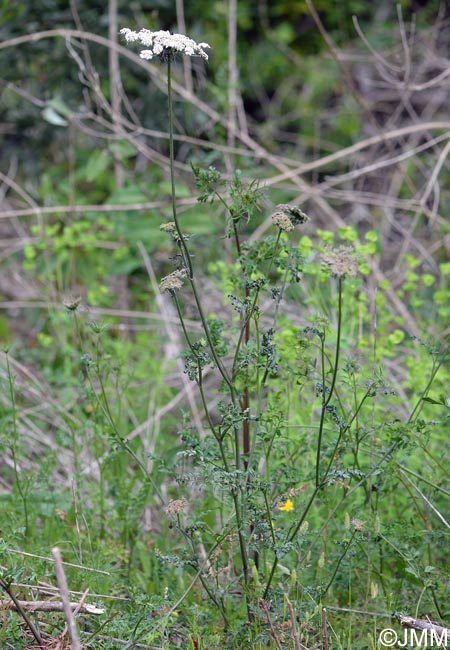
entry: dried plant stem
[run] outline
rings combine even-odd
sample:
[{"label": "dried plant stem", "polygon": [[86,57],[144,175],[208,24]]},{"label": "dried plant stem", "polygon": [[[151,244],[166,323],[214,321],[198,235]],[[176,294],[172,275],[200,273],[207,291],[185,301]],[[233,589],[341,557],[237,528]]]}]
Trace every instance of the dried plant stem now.
[{"label": "dried plant stem", "polygon": [[300,642],[296,623],[295,614],[292,604],[288,597],[286,595],[286,601],[289,611],[291,626],[292,633],[294,640],[295,646],[295,650],[309,650]]},{"label": "dried plant stem", "polygon": [[[46,601],[31,601],[15,600],[0,600],[0,610],[18,611],[19,613],[26,612],[64,612],[64,604],[61,602],[44,600]],[[96,607],[90,604],[83,604],[71,602],[69,604],[72,611],[79,613],[93,615],[103,615],[105,610]]]},{"label": "dried plant stem", "polygon": [[[63,566],[67,566],[73,568],[96,573],[103,575],[110,576],[111,574],[110,572],[97,569],[73,563],[66,562],[62,562]],[[48,557],[26,552],[10,548],[6,548],[7,552],[46,561],[51,563],[53,560]]]},{"label": "dried plant stem", "polygon": [[425,630],[429,632],[433,632],[437,635],[441,636],[446,637],[450,636],[450,629],[443,627],[432,622],[414,618],[409,616],[404,615],[400,615],[400,622],[403,627],[410,628],[418,630]]},{"label": "dried plant stem", "polygon": [[322,621],[323,643],[323,650],[329,650],[328,636],[327,621],[327,611],[325,607],[324,607],[322,611]]},{"label": "dried plant stem", "polygon": [[260,603],[261,607],[266,617],[272,637],[275,642],[277,646],[278,650],[282,650],[282,645],[274,627],[271,619],[269,609],[267,604],[265,600],[261,598]]},{"label": "dried plant stem", "polygon": [[81,647],[74,615],[70,602],[68,586],[62,562],[61,554],[59,549],[56,547],[51,550],[54,558],[54,564],[56,577],[59,589],[65,617],[71,642],[72,650],[81,650]]}]

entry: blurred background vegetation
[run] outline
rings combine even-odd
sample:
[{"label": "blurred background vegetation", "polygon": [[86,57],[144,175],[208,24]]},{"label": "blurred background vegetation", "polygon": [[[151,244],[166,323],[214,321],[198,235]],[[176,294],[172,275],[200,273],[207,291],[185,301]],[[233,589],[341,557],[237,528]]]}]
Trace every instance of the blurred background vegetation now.
[{"label": "blurred background vegetation", "polygon": [[[216,227],[202,209],[189,207],[193,197],[190,163],[241,168],[248,177],[264,179],[271,201],[299,198],[306,207],[313,205],[315,226],[357,225],[362,232],[374,228],[383,235],[379,265],[394,267],[397,284],[400,265],[408,272],[404,254],[418,255],[428,271],[438,271],[437,264],[448,259],[448,233],[439,208],[433,218],[419,213],[438,201],[447,209],[447,163],[439,174],[440,191],[425,186],[441,140],[424,146],[424,133],[434,138],[443,134],[421,130],[419,124],[446,120],[447,76],[446,3],[383,2],[376,6],[356,0],[316,3],[316,21],[305,1],[237,2],[235,21],[236,37],[228,29],[228,2],[181,2],[91,3],[75,2],[3,3],[1,24],[2,100],[0,107],[3,139],[1,156],[4,178],[3,263],[18,270],[25,285],[16,296],[17,283],[5,280],[0,288],[8,299],[30,297],[48,299],[70,292],[85,294],[93,275],[98,279],[90,289],[89,303],[108,307],[119,289],[111,286],[111,273],[122,283],[136,282],[139,290],[132,299],[139,299],[142,262],[136,248],[139,240],[159,259],[164,240],[159,231],[159,218],[167,212],[167,119],[162,67],[140,65],[123,50],[108,50],[104,41],[84,40],[74,30],[81,30],[122,43],[116,32],[123,26],[178,30],[180,22],[195,39],[209,41],[212,46],[210,61],[179,62],[175,72],[186,93],[177,104],[179,198],[185,200],[186,222],[197,235],[211,234]],[[305,172],[277,180],[277,175],[338,151],[372,135],[382,140],[324,164],[307,166]],[[360,175],[351,175],[356,168],[406,152],[409,146],[419,154]],[[418,130],[384,141],[383,133],[414,124]],[[154,209],[117,210],[121,204],[154,204]],[[84,210],[82,206],[114,206],[112,211]],[[412,242],[418,232],[430,255]],[[334,218],[317,199],[317,192],[334,212]],[[50,212],[53,206],[64,206],[64,212]],[[392,194],[392,206],[383,200]]]}]

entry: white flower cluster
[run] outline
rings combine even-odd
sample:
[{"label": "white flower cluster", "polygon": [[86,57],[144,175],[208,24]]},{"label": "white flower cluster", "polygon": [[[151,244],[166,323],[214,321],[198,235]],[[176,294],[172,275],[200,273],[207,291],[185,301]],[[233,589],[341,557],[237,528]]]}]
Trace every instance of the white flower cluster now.
[{"label": "white flower cluster", "polygon": [[151,59],[155,56],[163,57],[178,52],[190,56],[199,56],[208,61],[208,56],[204,50],[211,47],[206,43],[196,43],[193,39],[181,34],[172,34],[168,31],[161,30],[154,32],[147,29],[141,29],[139,32],[133,31],[128,28],[124,28],[119,31],[125,37],[126,43],[138,42],[150,49],[145,49],[140,52],[140,57],[144,59]]}]

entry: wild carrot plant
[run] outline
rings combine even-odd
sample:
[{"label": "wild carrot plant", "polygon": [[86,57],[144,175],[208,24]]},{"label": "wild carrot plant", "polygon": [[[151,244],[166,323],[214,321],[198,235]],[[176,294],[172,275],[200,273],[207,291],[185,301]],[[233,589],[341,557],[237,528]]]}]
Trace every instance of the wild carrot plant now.
[{"label": "wild carrot plant", "polygon": [[[191,567],[228,628],[238,601],[245,602],[246,620],[255,629],[267,617],[269,600],[286,597],[299,578],[311,581],[311,562],[317,562],[320,576],[324,561],[323,540],[338,534],[342,550],[328,564],[327,574],[314,585],[302,582],[300,591],[309,594],[315,604],[326,601],[345,560],[372,530],[378,506],[372,497],[374,482],[402,446],[402,436],[395,434],[381,443],[376,437],[386,426],[375,421],[391,391],[376,367],[364,371],[351,356],[357,342],[349,340],[350,325],[346,320],[346,304],[363,285],[357,277],[360,264],[368,265],[352,246],[317,247],[315,257],[306,259],[295,231],[310,228],[308,215],[294,205],[280,204],[272,212],[274,234],[255,242],[249,235],[256,217],[268,206],[263,190],[257,181],[247,181],[238,169],[227,182],[217,169],[192,166],[199,202],[219,205],[223,213],[225,237],[232,241],[232,260],[211,265],[224,299],[209,315],[201,270],[196,268],[192,241],[177,212],[174,158],[172,67],[179,53],[207,59],[206,44],[165,32],[133,31],[126,29],[121,31],[128,42],[138,42],[151,49],[141,51],[142,58],[157,56],[167,67],[167,82],[172,209],[173,221],[160,225],[175,245],[174,270],[161,280],[160,289],[172,297],[186,343],[185,372],[196,385],[204,416],[204,433],[185,425],[181,434],[180,465],[171,471],[179,492],[167,507],[172,526],[187,543],[187,553],[183,557],[160,554],[161,561]],[[307,267],[332,289],[325,314],[313,315],[302,300],[286,301],[286,296],[297,296],[299,284],[307,292]],[[203,332],[195,336],[186,324],[185,305],[194,305]],[[368,523],[354,517],[352,528],[341,524],[345,511],[364,512]],[[291,313],[282,313],[289,303]]]}]

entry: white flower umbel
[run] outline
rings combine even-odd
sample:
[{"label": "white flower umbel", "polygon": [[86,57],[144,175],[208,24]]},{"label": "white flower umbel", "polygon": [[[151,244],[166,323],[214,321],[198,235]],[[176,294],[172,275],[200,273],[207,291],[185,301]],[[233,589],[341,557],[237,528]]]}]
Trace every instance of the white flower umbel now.
[{"label": "white flower umbel", "polygon": [[140,52],[140,57],[144,59],[151,59],[157,55],[161,62],[167,63],[167,83],[169,126],[169,152],[173,219],[183,260],[183,264],[190,281],[194,278],[191,258],[186,243],[186,239],[182,234],[177,214],[175,184],[174,161],[173,109],[171,70],[171,64],[177,53],[189,56],[198,56],[206,60],[209,58],[204,49],[211,47],[206,43],[196,43],[193,39],[181,34],[172,34],[168,31],[159,31],[153,32],[147,29],[142,29],[137,32],[125,27],[119,31],[128,43],[138,42],[146,48]]},{"label": "white flower umbel", "polygon": [[161,30],[154,32],[147,29],[142,29],[138,32],[132,30],[128,28],[124,28],[119,31],[128,43],[134,42],[138,42],[147,48],[140,52],[140,57],[147,60],[157,56],[162,60],[173,57],[177,52],[189,56],[199,56],[208,61],[208,56],[205,50],[211,47],[206,43],[196,43],[193,39],[181,34],[172,34],[168,31]]}]

